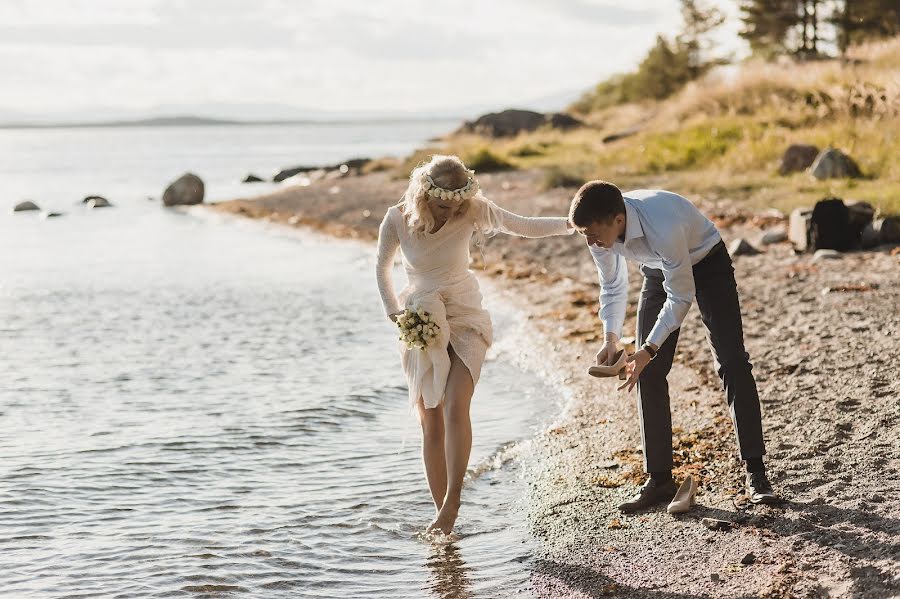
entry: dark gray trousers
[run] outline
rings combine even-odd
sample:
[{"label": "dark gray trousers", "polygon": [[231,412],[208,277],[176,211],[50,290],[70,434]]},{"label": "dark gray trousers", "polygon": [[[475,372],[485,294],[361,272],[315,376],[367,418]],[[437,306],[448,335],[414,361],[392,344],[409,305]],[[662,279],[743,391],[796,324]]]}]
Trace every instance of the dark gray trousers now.
[{"label": "dark gray trousers", "polygon": [[[760,402],[748,355],[744,347],[741,313],[732,262],[724,243],[720,243],[701,261],[693,267],[697,303],[718,374],[723,384],[736,435],[738,448],[742,459],[763,457],[765,451],[762,430]],[[645,468],[647,472],[663,472],[672,469],[672,425],[668,382],[666,378],[672,366],[679,334],[676,329],[660,347],[657,357],[649,363],[639,377],[638,386],[641,431],[643,443]],[[641,265],[640,270],[644,277],[638,308],[637,334],[639,347],[643,344],[653,327],[666,299],[662,271]]]}]

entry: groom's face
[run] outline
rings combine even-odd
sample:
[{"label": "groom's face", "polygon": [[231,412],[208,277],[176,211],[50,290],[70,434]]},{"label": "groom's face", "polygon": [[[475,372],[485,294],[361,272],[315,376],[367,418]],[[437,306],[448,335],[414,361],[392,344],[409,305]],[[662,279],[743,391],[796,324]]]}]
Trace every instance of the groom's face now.
[{"label": "groom's face", "polygon": [[611,248],[619,236],[621,227],[624,221],[624,215],[619,215],[606,221],[595,221],[590,225],[578,231],[585,237],[587,245],[607,249]]}]

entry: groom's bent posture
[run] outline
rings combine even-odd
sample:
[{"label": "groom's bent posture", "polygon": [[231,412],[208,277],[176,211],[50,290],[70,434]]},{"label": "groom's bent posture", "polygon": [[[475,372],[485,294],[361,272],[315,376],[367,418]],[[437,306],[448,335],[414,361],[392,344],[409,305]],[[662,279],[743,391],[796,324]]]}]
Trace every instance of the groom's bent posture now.
[{"label": "groom's bent posture", "polygon": [[626,258],[638,261],[644,278],[638,306],[637,339],[641,349],[629,358],[629,378],[621,388],[638,388],[645,467],[650,477],[637,495],[619,507],[627,513],[672,499],[677,489],[672,477],[672,426],[667,376],[673,363],[680,327],[695,297],[719,375],[723,383],[741,457],[747,465],[747,492],[753,503],[771,503],[777,500],[766,477],[762,457],[765,453],[758,393],[744,345],[740,308],[732,261],[716,228],[690,201],[674,193],[660,190],[637,190],[624,194],[613,184],[595,180],[582,186],[571,203],[569,218],[576,230],[584,235],[600,276],[600,317],[604,326],[605,342],[597,356],[598,364],[611,364],[624,323],[628,288]]}]

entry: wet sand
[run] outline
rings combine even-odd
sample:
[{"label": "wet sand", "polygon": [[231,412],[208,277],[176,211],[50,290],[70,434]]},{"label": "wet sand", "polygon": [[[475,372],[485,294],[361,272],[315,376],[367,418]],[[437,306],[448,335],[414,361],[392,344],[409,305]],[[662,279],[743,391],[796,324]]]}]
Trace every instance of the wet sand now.
[{"label": "wet sand", "polygon": [[[532,334],[521,346],[519,361],[562,388],[569,401],[559,419],[536,438],[538,459],[529,469],[530,526],[545,548],[532,577],[537,597],[814,597],[819,596],[886,597],[900,595],[900,336],[900,258],[885,247],[813,264],[809,255],[795,256],[787,243],[765,246],[763,255],[735,257],[736,275],[741,295],[745,337],[762,399],[770,478],[786,502],[776,507],[748,505],[730,419],[696,308],[692,308],[682,328],[676,363],[670,376],[677,478],[690,471],[702,481],[697,506],[688,514],[672,517],[663,506],[627,517],[618,514],[615,505],[635,492],[643,478],[635,395],[615,391],[615,382],[593,379],[585,374],[600,344],[597,272],[580,237],[534,240],[497,236],[489,241],[483,265],[476,252],[475,270],[527,316]],[[385,209],[400,199],[406,183],[379,173],[295,187],[257,198],[216,203],[215,210],[315,229],[335,236],[374,240]],[[478,176],[487,196],[505,208],[525,215],[563,215],[573,190],[539,191],[540,172],[517,171]],[[738,235],[757,243],[763,228],[786,225],[776,213],[750,213],[725,200],[714,203],[691,197],[718,224],[727,243]],[[626,334],[632,331],[641,277],[632,264]],[[712,532],[700,524],[704,516],[732,521],[730,530]],[[656,179],[646,186],[666,186]]]}]

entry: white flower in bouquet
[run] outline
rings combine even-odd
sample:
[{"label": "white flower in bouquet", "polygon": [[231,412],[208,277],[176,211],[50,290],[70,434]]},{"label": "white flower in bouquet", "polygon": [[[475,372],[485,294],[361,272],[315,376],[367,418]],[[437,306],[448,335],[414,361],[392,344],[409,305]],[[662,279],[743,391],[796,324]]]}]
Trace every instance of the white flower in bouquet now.
[{"label": "white flower in bouquet", "polygon": [[405,343],[409,348],[416,348],[423,350],[431,345],[437,337],[439,328],[428,312],[421,308],[415,310],[408,308],[403,313],[397,317],[396,323],[400,331],[399,339]]}]

